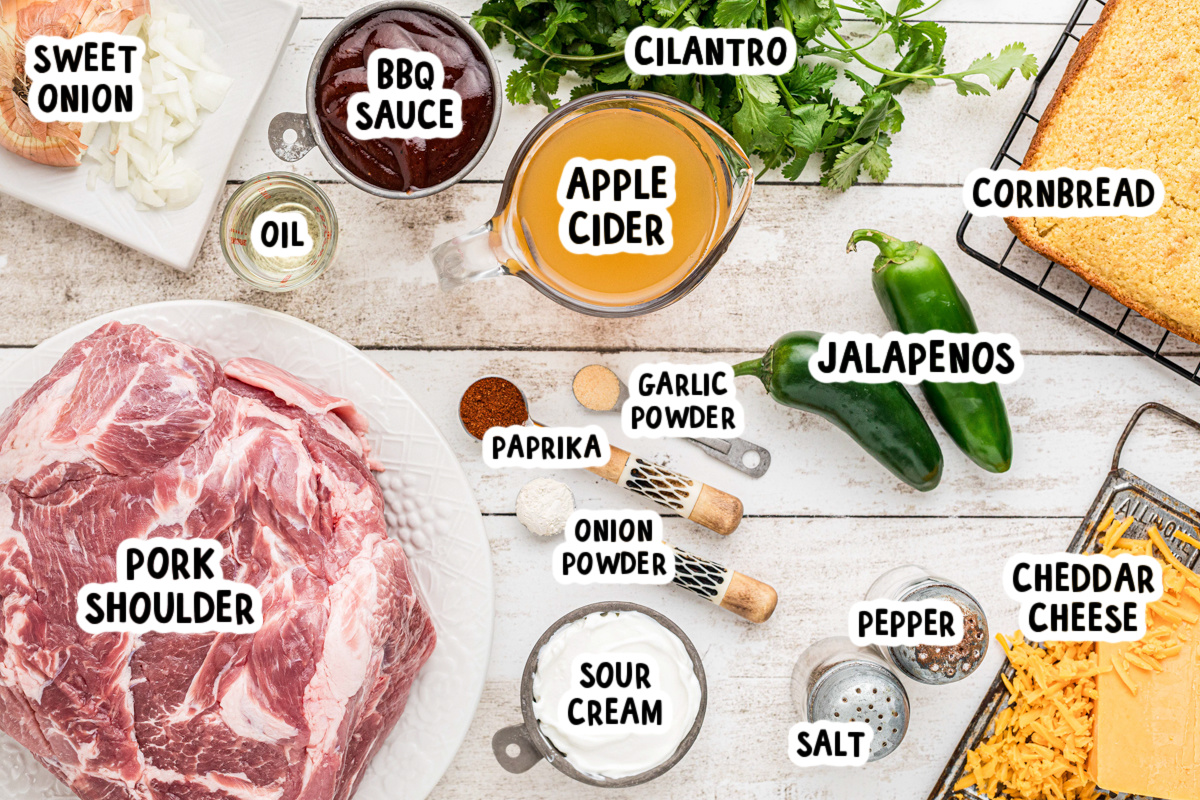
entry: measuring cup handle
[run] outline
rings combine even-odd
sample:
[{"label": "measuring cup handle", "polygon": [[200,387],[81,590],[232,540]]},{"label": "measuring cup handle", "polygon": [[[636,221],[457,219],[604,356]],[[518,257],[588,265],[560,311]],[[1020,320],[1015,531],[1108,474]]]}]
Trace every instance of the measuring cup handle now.
[{"label": "measuring cup handle", "polygon": [[505,270],[496,251],[492,222],[484,225],[439,245],[429,252],[429,256],[437,273],[440,287],[444,292],[468,283],[505,274]]},{"label": "measuring cup handle", "polygon": [[[268,141],[272,151],[280,159],[287,162],[297,162],[316,146],[316,141],[306,113],[284,112],[273,117],[268,128]],[[285,136],[288,131],[293,131],[297,138],[292,142],[287,142]]]},{"label": "measuring cup handle", "polygon": [[[501,729],[494,734],[492,741],[493,753],[498,762],[506,771],[516,774],[524,773],[541,761],[542,757],[530,739],[524,725],[515,725]],[[519,749],[515,755],[510,756],[507,749],[511,746],[515,746]]]}]

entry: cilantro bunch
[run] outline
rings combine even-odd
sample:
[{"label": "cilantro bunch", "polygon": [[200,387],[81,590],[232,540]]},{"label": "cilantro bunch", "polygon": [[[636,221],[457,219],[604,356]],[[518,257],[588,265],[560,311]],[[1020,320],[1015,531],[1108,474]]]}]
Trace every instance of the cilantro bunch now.
[{"label": "cilantro bunch", "polygon": [[[1017,70],[1027,79],[1036,73],[1036,58],[1017,42],[973,61],[965,70],[947,73],[944,52],[946,29],[939,24],[918,18],[943,0],[900,0],[894,13],[887,11],[875,0],[551,0],[486,0],[470,21],[492,48],[507,38],[524,64],[508,76],[506,93],[515,104],[535,102],[553,110],[561,80],[571,72],[582,80],[571,92],[572,99],[605,89],[642,89],[674,96],[700,109],[732,133],[746,151],[760,157],[765,169],[780,167],[788,180],[796,180],[812,156],[822,159],[821,184],[843,190],[854,184],[864,172],[877,181],[885,180],[892,166],[888,148],[904,120],[898,96],[909,86],[951,80],[961,95],[990,93],[979,77],[1002,89]],[[632,74],[622,55],[626,37],[639,24],[660,27],[785,27],[797,37],[798,53],[796,66],[784,76],[644,76]],[[853,46],[843,35],[843,13],[865,18],[876,29],[867,42]],[[885,35],[892,41],[896,54],[890,67],[869,61],[861,51]],[[842,74],[862,93],[855,103],[844,102],[832,89]],[[870,69],[874,82],[853,71],[850,67]]]}]

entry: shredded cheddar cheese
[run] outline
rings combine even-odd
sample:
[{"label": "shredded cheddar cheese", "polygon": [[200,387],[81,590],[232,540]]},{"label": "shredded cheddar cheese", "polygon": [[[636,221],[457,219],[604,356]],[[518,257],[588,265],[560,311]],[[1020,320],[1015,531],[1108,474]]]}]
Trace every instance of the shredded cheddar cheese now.
[{"label": "shredded cheddar cheese", "polygon": [[1031,644],[1018,632],[1010,643],[1002,634],[997,637],[1015,671],[1014,679],[1003,678],[1012,698],[1009,706],[998,713],[992,735],[968,754],[963,776],[954,787],[957,792],[972,786],[989,797],[1006,796],[1015,800],[1091,800],[1100,796],[1085,768],[1092,741],[1091,714],[1096,692],[1095,677],[1099,672],[1098,659],[1093,644],[1047,642],[1043,648]]},{"label": "shredded cheddar cheese", "polygon": [[[1122,647],[1121,661],[1113,660],[1114,672],[1136,697],[1140,681],[1152,679],[1153,673],[1162,671],[1162,661],[1180,653],[1183,647],[1179,627],[1200,622],[1200,617],[1180,606],[1184,596],[1200,600],[1200,577],[1186,567],[1172,552],[1156,526],[1147,528],[1147,539],[1133,539],[1123,536],[1128,529],[1129,516],[1114,526],[1111,509],[1097,528],[1104,536],[1103,551],[1116,555],[1122,553],[1158,556],[1163,562],[1163,597],[1147,606],[1147,633],[1141,640]],[[1176,537],[1185,542],[1193,538],[1175,533]]]},{"label": "shredded cheddar cheese", "polygon": [[[1001,635],[997,637],[1015,673],[1012,679],[1001,677],[1010,695],[1010,704],[998,713],[989,737],[967,754],[963,777],[955,785],[956,793],[971,787],[988,797],[1006,797],[1015,800],[1095,800],[1103,796],[1086,767],[1093,744],[1093,713],[1097,690],[1097,676],[1103,671],[1095,644],[1050,642],[1037,646],[1026,642],[1018,630],[1011,642]],[[1199,621],[1180,605],[1184,596],[1200,601],[1200,577],[1185,567],[1170,550],[1157,528],[1149,528],[1147,540],[1126,537],[1135,519],[1129,516],[1117,521],[1111,508],[1097,526],[1102,536],[1098,552],[1114,556],[1124,553],[1157,555],[1163,562],[1163,597],[1147,606],[1147,634],[1139,641],[1125,646],[1121,661],[1113,658],[1111,670],[1135,697],[1140,684],[1163,670],[1162,663],[1183,650],[1178,627]],[[1175,533],[1182,542],[1200,547],[1196,538]]]}]

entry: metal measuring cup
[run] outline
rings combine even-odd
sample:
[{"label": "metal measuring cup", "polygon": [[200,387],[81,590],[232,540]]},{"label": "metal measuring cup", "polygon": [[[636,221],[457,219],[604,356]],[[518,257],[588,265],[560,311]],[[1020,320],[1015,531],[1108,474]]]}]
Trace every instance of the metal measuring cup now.
[{"label": "metal measuring cup", "polygon": [[[573,393],[580,405],[592,411],[603,412],[619,412],[623,404],[629,397],[628,387],[615,372],[607,367],[593,364],[583,367],[576,374],[572,384]],[[711,457],[754,478],[763,477],[771,464],[771,453],[765,448],[742,438],[731,438],[680,437],[699,448]],[[581,375],[588,370],[603,370],[605,377],[615,381],[619,389],[612,407],[598,408],[587,404],[581,394],[578,384]]]},{"label": "metal measuring cup", "polygon": [[[743,513],[743,504],[737,497],[635,455],[610,443],[610,461],[604,465],[585,469],[627,490],[644,497],[722,535],[731,534],[740,524]],[[524,392],[511,381],[500,376],[491,375],[478,379],[471,386],[488,379],[498,379],[518,390],[525,409],[524,426],[545,427],[528,416],[529,404]],[[460,405],[459,421],[465,431],[474,438],[479,438],[467,428]],[[471,391],[469,386],[462,397]]]},{"label": "metal measuring cup", "polygon": [[[285,162],[296,162],[317,147],[337,173],[350,184],[375,195],[391,199],[415,199],[438,193],[459,182],[476,167],[492,143],[499,125],[504,96],[502,80],[490,49],[479,34],[459,16],[443,6],[424,0],[385,0],[362,8],[352,13],[335,26],[318,48],[310,66],[306,87],[306,113],[284,112],[273,117],[268,127],[268,142],[273,153]],[[458,33],[472,42],[487,64],[494,98],[492,117],[488,132],[476,154],[459,172],[439,184],[410,191],[389,190],[371,184],[349,170],[334,156],[324,135],[316,110],[317,83],[326,55],[347,30],[370,16],[389,10],[406,10],[421,11],[440,18],[452,26]],[[288,131],[295,133],[296,139],[290,142],[285,138]]]},{"label": "metal measuring cup", "polygon": [[[677,625],[655,610],[633,603],[618,601],[608,601],[583,606],[560,618],[545,631],[534,645],[526,662],[521,681],[520,700],[523,723],[501,729],[494,734],[492,744],[494,756],[504,769],[515,774],[524,773],[544,759],[565,775],[588,785],[610,788],[625,788],[648,782],[667,772],[684,757],[698,736],[705,714],[707,702],[707,682],[700,655],[688,637]],[[555,633],[565,626],[591,614],[602,612],[637,612],[652,618],[676,636],[682,643],[690,659],[701,690],[700,704],[692,727],[668,760],[644,772],[619,778],[606,778],[581,772],[543,735],[533,710],[533,680],[541,650]],[[518,749],[510,756],[508,749],[514,746]]]}]

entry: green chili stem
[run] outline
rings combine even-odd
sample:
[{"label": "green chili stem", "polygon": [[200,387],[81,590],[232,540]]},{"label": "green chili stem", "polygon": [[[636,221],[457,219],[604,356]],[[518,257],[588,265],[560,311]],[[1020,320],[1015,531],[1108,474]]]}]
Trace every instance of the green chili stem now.
[{"label": "green chili stem", "polygon": [[753,376],[764,382],[762,370],[762,358],[739,363],[733,366],[733,372],[736,377]]},{"label": "green chili stem", "polygon": [[847,245],[847,252],[855,252],[857,243],[867,241],[877,246],[880,252],[874,263],[875,270],[879,271],[885,268],[890,264],[904,264],[910,262],[917,254],[920,248],[919,243],[912,241],[904,241],[874,229],[858,229],[853,232]]},{"label": "green chili stem", "polygon": [[849,247],[863,241],[868,241],[874,244],[882,251],[890,251],[903,242],[894,237],[877,230],[871,229],[859,229],[854,231],[849,241]]}]

